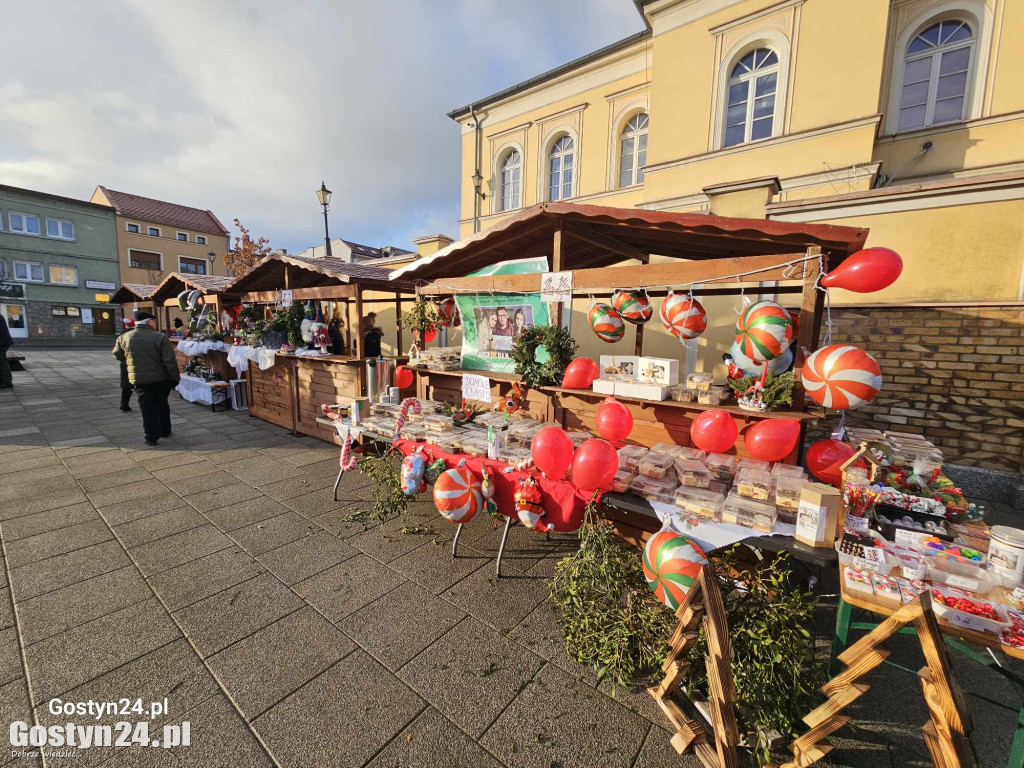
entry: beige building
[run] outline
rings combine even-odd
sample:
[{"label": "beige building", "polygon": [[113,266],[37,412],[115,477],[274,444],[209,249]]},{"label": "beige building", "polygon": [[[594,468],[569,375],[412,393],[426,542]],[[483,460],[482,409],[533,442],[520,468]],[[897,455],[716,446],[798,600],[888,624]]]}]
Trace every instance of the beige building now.
[{"label": "beige building", "polygon": [[180,205],[97,186],[90,202],[108,205],[115,209],[118,250],[122,283],[157,285],[168,273],[226,276],[230,275],[223,258],[230,248],[229,232],[211,210]]}]

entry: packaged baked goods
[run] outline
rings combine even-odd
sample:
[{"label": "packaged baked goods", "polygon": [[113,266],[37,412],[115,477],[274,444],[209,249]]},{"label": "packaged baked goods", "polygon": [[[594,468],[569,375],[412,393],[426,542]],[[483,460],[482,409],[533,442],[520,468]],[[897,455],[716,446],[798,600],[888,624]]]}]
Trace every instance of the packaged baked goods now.
[{"label": "packaged baked goods", "polygon": [[[465,439],[461,442],[461,452],[474,457],[487,457],[488,445],[486,438],[473,437],[475,438]],[[437,446],[441,447],[440,442]]]},{"label": "packaged baked goods", "polygon": [[664,478],[669,472],[673,465],[673,457],[666,454],[652,452],[647,453],[639,462],[638,470],[641,475],[653,478]]},{"label": "packaged baked goods", "polygon": [[697,391],[689,389],[686,384],[680,384],[672,387],[670,391],[670,396],[672,400],[677,402],[692,403],[697,401]]},{"label": "packaged baked goods", "polygon": [[739,460],[737,464],[737,471],[741,471],[747,469],[752,469],[764,471],[771,471],[771,464],[768,462],[748,456]]},{"label": "packaged baked goods", "polygon": [[639,465],[640,461],[648,452],[648,448],[638,445],[626,445],[618,450],[619,462],[619,468],[635,472],[639,471]]},{"label": "packaged baked goods", "polygon": [[655,478],[642,475],[638,475],[633,481],[631,487],[632,493],[652,501],[665,501],[671,503],[674,499],[674,493],[679,483],[673,478],[666,477],[660,478]]},{"label": "packaged baked goods", "polygon": [[624,492],[629,491],[634,480],[637,476],[636,472],[631,472],[627,470],[619,470],[615,475],[612,482],[612,490],[618,492]]},{"label": "packaged baked goods", "polygon": [[713,386],[706,389],[698,390],[697,402],[701,404],[714,406],[719,405],[729,400],[731,396],[731,390],[726,387]]},{"label": "packaged baked goods", "polygon": [[802,478],[806,478],[806,471],[798,465],[792,464],[785,464],[780,462],[772,465],[770,471],[773,476],[779,476],[783,475],[792,476],[798,476]]},{"label": "packaged baked goods", "polygon": [[706,458],[704,462],[706,466],[715,478],[722,481],[731,482],[735,471],[737,459],[735,455],[720,453],[711,453]]},{"label": "packaged baked goods", "polygon": [[743,497],[733,492],[728,495],[722,508],[721,517],[723,521],[752,528],[762,532],[770,532],[776,520],[777,514],[774,505]]},{"label": "packaged baked goods", "polygon": [[873,594],[871,571],[849,566],[843,567],[843,577],[846,588],[850,590],[870,595]]},{"label": "packaged baked goods", "polygon": [[650,449],[652,453],[661,453],[676,457],[682,452],[683,446],[670,442],[659,442]]},{"label": "packaged baked goods", "polygon": [[673,464],[678,478],[681,485],[694,488],[708,488],[712,478],[710,471],[699,461],[677,457]]},{"label": "packaged baked goods", "polygon": [[766,470],[749,469],[742,469],[737,473],[736,484],[736,490],[740,496],[759,501],[768,501],[771,491],[771,476]]},{"label": "packaged baked goods", "polygon": [[707,452],[695,447],[685,446],[680,446],[679,456],[684,458],[696,460],[703,463],[707,457]]},{"label": "packaged baked goods", "polygon": [[806,481],[803,477],[797,476],[782,475],[773,477],[773,483],[776,506],[794,510],[799,507],[801,493]]},{"label": "packaged baked goods", "polygon": [[871,576],[873,590],[876,597],[894,602],[901,602],[900,590],[897,579],[891,576],[873,572]]},{"label": "packaged baked goods", "polygon": [[576,431],[567,433],[575,448],[579,448],[582,444],[593,437],[589,432]]},{"label": "packaged baked goods", "polygon": [[426,432],[445,432],[453,430],[455,428],[451,418],[443,414],[429,414],[424,416],[422,423]]},{"label": "packaged baked goods", "polygon": [[682,486],[675,491],[674,500],[676,505],[688,512],[709,518],[717,518],[720,514],[726,498],[725,494],[711,491],[707,489]]},{"label": "packaged baked goods", "polygon": [[696,391],[704,391],[708,389],[712,386],[714,379],[712,374],[708,372],[695,372],[687,375],[686,381],[686,385],[688,389]]}]

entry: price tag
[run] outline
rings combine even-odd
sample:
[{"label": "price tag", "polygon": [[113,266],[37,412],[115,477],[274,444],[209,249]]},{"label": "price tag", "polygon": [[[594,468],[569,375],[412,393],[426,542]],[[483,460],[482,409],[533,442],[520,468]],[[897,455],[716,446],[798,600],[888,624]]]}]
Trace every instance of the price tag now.
[{"label": "price tag", "polygon": [[1015,603],[1015,604],[1020,605],[1024,604],[1024,587],[1017,587],[1012,591],[1011,598]]},{"label": "price tag", "polygon": [[491,395],[491,385],[488,377],[469,374],[465,374],[462,379],[462,397],[467,400],[479,401],[490,404],[492,402]]},{"label": "price tag", "polygon": [[894,541],[898,544],[910,547],[915,549],[919,547],[921,537],[925,534],[904,529],[896,528],[894,531]]},{"label": "price tag", "polygon": [[855,557],[853,558],[855,567],[856,567],[862,570],[867,570],[876,572],[879,571],[880,563],[861,557]]},{"label": "price tag", "polygon": [[545,273],[541,276],[541,301],[547,303],[554,302],[558,303],[572,301],[573,275],[571,271]]},{"label": "price tag", "polygon": [[958,587],[974,593],[979,587],[979,581],[958,575],[947,575],[945,583],[949,586]]},{"label": "price tag", "polygon": [[284,308],[290,307],[293,302],[293,291],[288,289],[281,290],[281,306]]}]

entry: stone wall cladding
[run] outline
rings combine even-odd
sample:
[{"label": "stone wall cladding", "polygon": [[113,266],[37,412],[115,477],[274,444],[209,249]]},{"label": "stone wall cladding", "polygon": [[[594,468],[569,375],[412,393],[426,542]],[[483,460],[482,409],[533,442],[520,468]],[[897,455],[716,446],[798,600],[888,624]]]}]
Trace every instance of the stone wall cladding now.
[{"label": "stone wall cladding", "polygon": [[[83,323],[81,317],[56,316],[52,314],[52,303],[41,301],[28,301],[26,311],[29,328],[29,338],[47,337],[56,338],[69,338],[86,336],[93,337],[93,325]],[[79,330],[75,331],[71,326],[78,326]],[[42,328],[43,332],[38,331]]]},{"label": "stone wall cladding", "polygon": [[[833,343],[849,343],[865,349],[879,362],[883,373],[883,387],[875,402],[847,414],[847,425],[922,433],[942,450],[947,463],[1021,472],[1024,456],[1024,306],[974,307],[841,307],[832,309]],[[838,420],[831,416],[813,430],[815,438],[826,436]]]}]

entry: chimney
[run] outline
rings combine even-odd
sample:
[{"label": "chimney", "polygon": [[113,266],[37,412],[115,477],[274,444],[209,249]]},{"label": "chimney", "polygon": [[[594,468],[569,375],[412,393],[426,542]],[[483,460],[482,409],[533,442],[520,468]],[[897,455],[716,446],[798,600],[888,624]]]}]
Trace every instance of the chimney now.
[{"label": "chimney", "polygon": [[418,256],[422,257],[431,255],[453,243],[453,239],[443,234],[434,234],[413,239],[412,241],[416,246]]},{"label": "chimney", "polygon": [[275,250],[275,254],[285,256],[283,255],[288,255],[288,252],[286,248],[279,248]]}]

